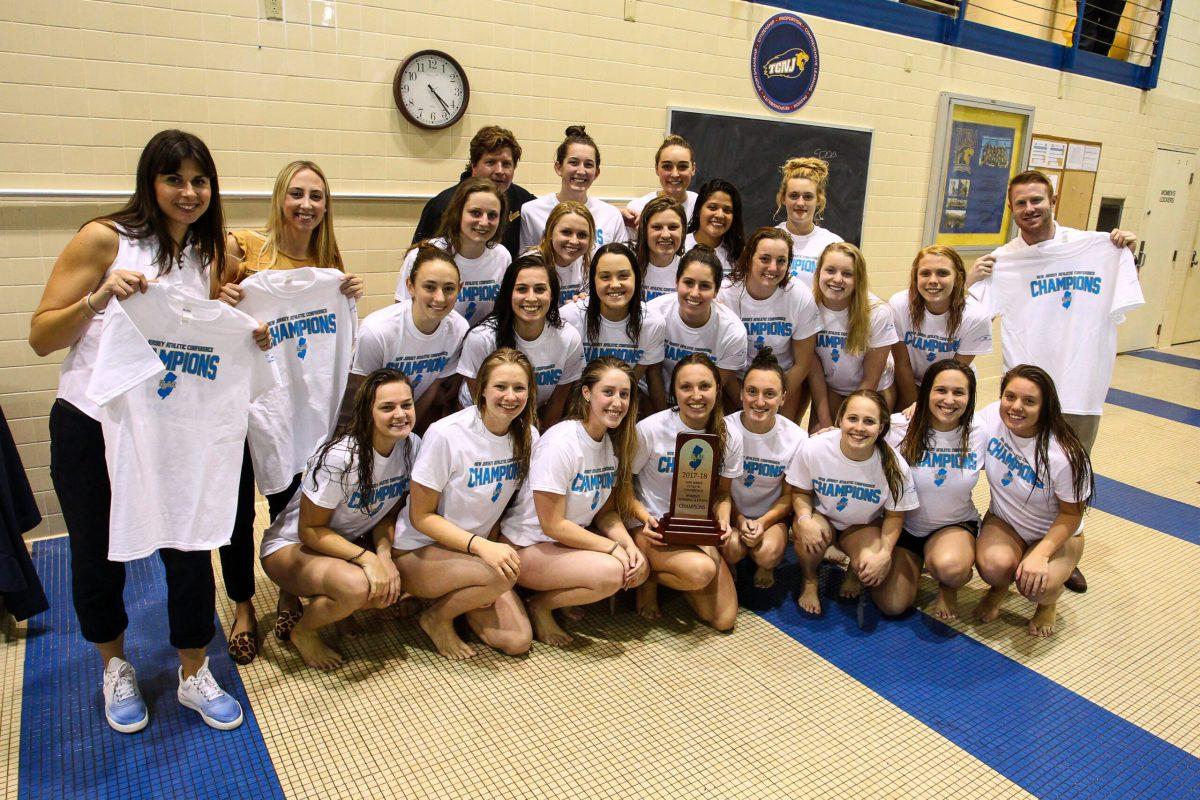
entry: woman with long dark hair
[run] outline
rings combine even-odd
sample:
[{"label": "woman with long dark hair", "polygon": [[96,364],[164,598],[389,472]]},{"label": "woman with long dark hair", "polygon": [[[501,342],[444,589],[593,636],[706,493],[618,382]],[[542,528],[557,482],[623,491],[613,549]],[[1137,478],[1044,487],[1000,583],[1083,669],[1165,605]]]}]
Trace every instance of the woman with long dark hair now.
[{"label": "woman with long dark hair", "polygon": [[742,206],[739,190],[729,181],[717,178],[708,180],[700,187],[695,204],[695,213],[689,216],[684,248],[685,253],[699,244],[713,249],[722,265],[724,274],[728,275],[741,255],[745,240]]}]

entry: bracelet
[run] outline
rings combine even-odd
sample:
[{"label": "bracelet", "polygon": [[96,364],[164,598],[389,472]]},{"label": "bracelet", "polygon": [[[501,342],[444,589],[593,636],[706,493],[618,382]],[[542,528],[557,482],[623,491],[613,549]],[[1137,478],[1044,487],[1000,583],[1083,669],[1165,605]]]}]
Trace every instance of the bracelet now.
[{"label": "bracelet", "polygon": [[472,549],[472,545],[475,539],[479,536],[473,533],[468,541],[466,549],[466,553],[473,555]]},{"label": "bracelet", "polygon": [[356,562],[364,554],[368,553],[368,550],[365,548],[361,548],[360,553],[349,559],[348,558],[348,562],[353,564],[357,566],[361,566]]},{"label": "bracelet", "polygon": [[619,547],[619,542],[614,542],[612,548],[608,551],[607,555],[613,555],[618,547]]},{"label": "bracelet", "polygon": [[104,312],[103,311],[95,309],[91,302],[94,292],[90,292],[84,297],[86,307],[90,314],[90,318],[94,318]]},{"label": "bracelet", "polygon": [[809,519],[813,518],[811,514],[804,514],[806,515],[801,515],[797,517],[797,521]]}]

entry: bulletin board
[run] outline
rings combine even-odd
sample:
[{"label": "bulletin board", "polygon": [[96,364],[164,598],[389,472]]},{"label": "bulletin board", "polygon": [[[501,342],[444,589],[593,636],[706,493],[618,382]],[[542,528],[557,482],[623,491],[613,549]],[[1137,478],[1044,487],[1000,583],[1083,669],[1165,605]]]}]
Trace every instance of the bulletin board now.
[{"label": "bulletin board", "polygon": [[1032,137],[1028,169],[1036,169],[1047,175],[1054,186],[1056,198],[1055,218],[1063,226],[1080,229],[1088,229],[1096,179],[1102,146],[1097,142],[1091,142],[1036,134]]},{"label": "bulletin board", "polygon": [[1007,203],[1007,187],[1009,179],[1023,170],[1029,151],[1034,107],[945,93],[939,99],[939,119],[933,159],[924,241],[952,246],[964,250],[988,251],[1010,240],[1011,218]]}]

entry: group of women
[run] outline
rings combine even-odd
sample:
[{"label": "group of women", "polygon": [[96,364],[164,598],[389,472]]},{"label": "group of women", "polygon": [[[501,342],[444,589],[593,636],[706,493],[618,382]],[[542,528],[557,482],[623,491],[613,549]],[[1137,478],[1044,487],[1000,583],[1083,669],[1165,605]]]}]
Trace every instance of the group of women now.
[{"label": "group of women", "polygon": [[[401,267],[395,302],[362,321],[339,427],[313,444],[307,470],[269,502],[271,521],[258,551],[264,572],[281,588],[274,633],[314,668],[335,668],[344,658],[320,633],[360,609],[418,605],[417,622],[441,654],[454,659],[474,655],[459,620],[486,646],[515,656],[537,641],[562,646],[584,606],[631,588],[644,618],[658,617],[658,585],[681,591],[700,620],[718,630],[732,629],[738,606],[732,567],[749,556],[757,587],[769,587],[790,540],[801,564],[800,609],[820,614],[816,569],[834,546],[849,558],[842,596],[868,590],[883,613],[898,614],[913,605],[923,567],[940,585],[934,614],[955,617],[957,591],[977,569],[990,588],[977,613],[993,620],[1012,582],[1038,606],[1028,628],[1038,637],[1053,633],[1056,598],[1082,551],[1081,518],[1093,485],[1087,456],[1061,415],[1053,382],[1037,367],[1019,366],[1005,374],[999,401],[977,411],[972,357],[990,350],[990,322],[967,297],[963,262],[950,247],[925,247],[914,260],[909,288],[885,303],[871,294],[862,251],[817,225],[827,198],[828,166],[817,158],[794,158],[784,164],[776,197],[786,221],[743,235],[739,189],[721,178],[689,191],[696,164],[688,142],[670,135],[654,156],[661,188],[619,210],[587,194],[600,171],[600,149],[582,127],[572,126],[555,154],[562,187],[522,208],[522,252],[514,261],[499,243],[509,214],[505,195],[489,179],[468,178],[458,186],[433,239],[412,247]],[[152,138],[139,162],[136,192],[126,208],[85,224],[57,261],[31,326],[30,343],[40,355],[70,347],[51,420],[52,474],[71,539],[75,604],[83,634],[103,655],[106,716],[116,730],[137,731],[148,719],[124,647],[123,564],[107,560],[107,481],[99,412],[84,393],[105,308],[159,281],[237,306],[241,280],[258,271],[313,267],[343,270],[342,293],[361,296],[363,281],[345,270],[335,237],[330,189],[317,164],[296,161],[279,173],[264,230],[225,233],[215,164],[202,140],[177,130]],[[180,700],[215,727],[236,727],[242,713],[209,672],[203,649],[213,634],[214,584],[207,553],[160,550],[168,580],[171,638],[180,655]],[[712,511],[722,536],[719,547],[666,544],[657,525],[669,507],[676,435],[686,430],[713,433],[721,441],[720,477]],[[241,664],[254,658],[259,642],[253,604],[253,471],[246,457],[237,524],[221,554],[227,594],[237,603],[229,652]],[[971,496],[980,472],[988,472],[992,506],[981,518]]]}]

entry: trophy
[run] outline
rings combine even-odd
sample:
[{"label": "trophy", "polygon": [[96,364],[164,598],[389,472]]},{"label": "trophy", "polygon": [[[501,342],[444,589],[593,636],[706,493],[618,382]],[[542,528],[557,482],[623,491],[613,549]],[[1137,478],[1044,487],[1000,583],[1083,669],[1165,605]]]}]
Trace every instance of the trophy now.
[{"label": "trophy", "polygon": [[670,509],[660,520],[658,528],[666,543],[675,545],[688,544],[717,546],[720,542],[721,532],[713,517],[712,508],[718,480],[721,461],[720,439],[716,434],[686,432],[678,434],[676,442]]}]

